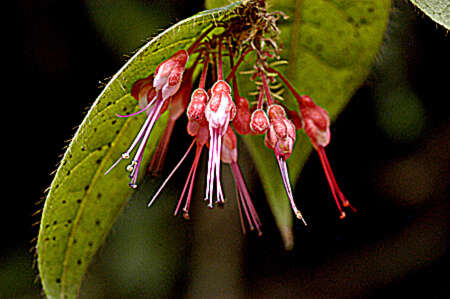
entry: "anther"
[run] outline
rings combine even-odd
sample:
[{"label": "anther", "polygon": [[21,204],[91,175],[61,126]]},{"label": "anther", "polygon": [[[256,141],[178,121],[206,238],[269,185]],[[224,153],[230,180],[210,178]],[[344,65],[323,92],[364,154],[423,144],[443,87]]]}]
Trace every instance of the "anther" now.
[{"label": "anther", "polygon": [[127,153],[123,153],[122,156],[123,159],[129,159],[130,155],[129,157],[129,153],[125,152]]},{"label": "anther", "polygon": [[302,215],[300,211],[297,210],[295,213],[297,218],[300,220],[302,220],[302,221],[306,227],[307,224]]},{"label": "anther", "polygon": [[137,164],[137,162],[138,161],[134,160],[126,167],[126,169],[128,172],[132,172]]}]

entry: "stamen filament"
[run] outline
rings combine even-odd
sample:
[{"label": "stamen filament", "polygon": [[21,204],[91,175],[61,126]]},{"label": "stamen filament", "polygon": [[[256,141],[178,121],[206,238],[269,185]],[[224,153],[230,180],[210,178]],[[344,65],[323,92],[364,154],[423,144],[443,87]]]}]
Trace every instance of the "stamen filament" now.
[{"label": "stamen filament", "polygon": [[139,114],[145,111],[151,107],[155,102],[157,100],[157,96],[155,96],[144,108],[136,112],[126,115],[116,114],[117,118],[118,117],[124,118],[134,116]]},{"label": "stamen filament", "polygon": [[196,175],[196,173],[198,166],[199,160],[203,146],[204,145],[197,145],[196,155],[194,160],[193,165],[194,170],[192,174],[191,179],[189,191],[187,196],[185,205],[183,209],[184,215],[184,216],[187,220],[189,217],[189,209],[192,196],[192,192]]},{"label": "stamen filament", "polygon": [[339,211],[341,215],[340,216],[341,219],[345,217],[346,215],[344,211],[342,210],[341,205],[338,198],[336,194],[335,185],[334,187],[333,181],[329,172],[329,167],[328,169],[327,164],[324,156],[323,148],[318,148],[317,152],[318,152],[324,171],[332,193],[337,206]]},{"label": "stamen filament", "polygon": [[190,152],[195,143],[195,138],[184,155],[171,172],[162,184],[158,190],[152,198],[148,205],[148,207],[150,207],[159,195],[166,185],[171,178],[182,164]]},{"label": "stamen filament", "polygon": [[113,169],[124,159],[128,159],[135,146],[138,144],[147,128],[149,124],[152,120],[155,110],[153,109],[152,109],[146,120],[140,130],[133,142],[126,152],[123,153],[119,159],[115,162],[113,164],[105,173],[106,176],[112,169]]},{"label": "stamen filament", "polygon": [[260,229],[261,223],[255,208],[254,207],[247,189],[245,183],[245,182],[237,162],[232,162],[230,165],[231,167],[236,186],[236,194],[238,201],[238,207],[240,215],[241,224],[244,235],[246,232],[245,225],[242,212],[243,210],[249,225],[250,232],[256,228],[258,231],[258,235],[261,235],[262,233]]},{"label": "stamen filament", "polygon": [[137,187],[136,184],[138,174],[140,166],[142,159],[144,149],[149,138],[155,123],[159,118],[160,116],[160,112],[166,100],[162,100],[158,103],[156,103],[156,107],[152,110],[153,114],[152,114],[147,118],[151,119],[151,120],[148,126],[145,131],[145,133],[133,160],[133,162],[137,162],[137,165],[133,166],[132,181],[130,185],[133,188]]},{"label": "stamen filament", "polygon": [[277,155],[277,160],[280,170],[280,171],[285,188],[287,194],[290,202],[291,207],[293,210],[297,218],[301,220],[305,224],[303,225],[307,225],[307,224],[303,217],[301,213],[296,206],[295,202],[294,202],[292,190],[290,184],[289,176],[288,174],[286,162],[282,157],[278,156]]}]

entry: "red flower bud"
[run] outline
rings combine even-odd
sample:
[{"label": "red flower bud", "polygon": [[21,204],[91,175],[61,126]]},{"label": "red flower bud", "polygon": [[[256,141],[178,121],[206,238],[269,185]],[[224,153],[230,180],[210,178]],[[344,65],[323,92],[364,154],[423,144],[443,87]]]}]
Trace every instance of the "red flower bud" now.
[{"label": "red flower bud", "polygon": [[258,134],[263,134],[268,130],[269,126],[269,120],[265,112],[261,109],[258,109],[253,112],[251,116],[250,127],[253,133]]},{"label": "red flower bud", "polygon": [[200,122],[204,122],[205,120],[205,112],[206,104],[208,100],[208,95],[204,89],[198,88],[200,89],[197,89],[192,93],[191,100],[187,109],[187,115],[189,119],[190,120],[194,120]]},{"label": "red flower bud", "polygon": [[189,55],[185,50],[180,50],[172,56],[162,63],[156,68],[153,82],[153,86],[158,90],[162,90],[162,98],[166,99],[175,94],[178,90],[181,84],[183,75]]},{"label": "red flower bud", "polygon": [[273,119],[279,119],[286,118],[286,113],[284,109],[281,105],[276,104],[272,104],[268,109],[268,114],[269,118],[272,122]]},{"label": "red flower bud", "polygon": [[298,100],[302,117],[304,122],[304,128],[306,133],[310,139],[313,146],[317,148],[319,146],[323,147],[327,146],[330,141],[330,132],[329,128],[330,122],[328,114],[323,108],[315,104],[312,99],[308,96],[301,96]]},{"label": "red flower bud", "polygon": [[250,114],[248,101],[243,97],[240,97],[236,102],[236,116],[234,120],[233,121],[233,126],[237,133],[244,135],[249,134],[251,129],[250,128],[251,114]]}]

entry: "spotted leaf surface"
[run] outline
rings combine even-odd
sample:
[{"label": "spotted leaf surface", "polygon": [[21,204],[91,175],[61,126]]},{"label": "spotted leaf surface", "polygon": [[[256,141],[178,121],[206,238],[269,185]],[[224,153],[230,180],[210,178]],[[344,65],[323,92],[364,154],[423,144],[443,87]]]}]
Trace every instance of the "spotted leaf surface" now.
[{"label": "spotted leaf surface", "polygon": [[[355,91],[363,82],[369,73],[381,45],[386,28],[390,9],[390,0],[275,0],[268,1],[271,11],[281,10],[290,17],[286,20],[279,20],[280,38],[283,49],[282,58],[288,61],[287,65],[277,68],[287,76],[299,93],[311,96],[317,104],[325,108],[332,119],[336,119]],[[268,201],[287,248],[294,246],[291,230],[292,224],[292,214],[273,152],[264,146],[263,138],[247,135],[244,140],[253,158],[267,196]],[[288,165],[291,181],[294,186],[312,147],[303,131],[298,132],[293,154],[288,160]],[[239,83],[244,95],[248,96],[249,101],[256,100],[247,94],[255,87],[248,79],[241,77]],[[285,105],[291,109],[296,109],[295,99],[289,95],[287,88],[283,94]],[[223,4],[224,1],[210,0],[206,3],[211,6]],[[300,196],[295,200],[301,210],[302,201],[309,199]],[[252,66],[252,56],[245,59],[249,70]],[[307,221],[308,215],[304,215]]]},{"label": "spotted leaf surface", "polygon": [[[37,246],[39,273],[47,298],[75,298],[87,268],[92,258],[107,236],[113,224],[121,212],[132,192],[128,185],[129,180],[124,170],[127,164],[125,161],[105,176],[105,172],[128,147],[144,121],[145,115],[127,118],[118,118],[116,114],[126,114],[137,111],[137,102],[130,94],[131,88],[136,81],[152,74],[157,66],[175,52],[188,47],[213,23],[218,20],[224,21],[233,14],[235,3],[227,7],[203,12],[176,24],[153,39],[138,51],[110,81],[93,104],[69,145],[57,171],[48,193],[42,215]],[[143,168],[144,169],[167,123],[167,115],[163,115],[156,125],[144,153]]]}]

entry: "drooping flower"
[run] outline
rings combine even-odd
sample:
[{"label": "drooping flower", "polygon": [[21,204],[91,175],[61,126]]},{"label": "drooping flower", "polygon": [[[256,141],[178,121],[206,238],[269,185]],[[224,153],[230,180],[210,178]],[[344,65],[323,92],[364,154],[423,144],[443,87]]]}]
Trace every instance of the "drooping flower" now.
[{"label": "drooping flower", "polygon": [[344,218],[346,215],[341,206],[348,207],[354,211],[357,211],[348,201],[341,191],[337,183],[328,160],[325,150],[325,147],[330,143],[330,122],[328,114],[324,109],[314,103],[314,101],[308,96],[300,96],[298,100],[299,105],[303,121],[304,130],[310,139],[313,146],[316,150],[320,158],[324,171],[337,206],[340,212],[340,219]]},{"label": "drooping flower", "polygon": [[340,213],[340,219],[345,218],[346,214],[341,207],[348,207],[355,212],[357,211],[344,196],[337,183],[325,151],[325,147],[329,144],[331,136],[329,127],[330,125],[330,121],[329,116],[325,109],[316,104],[312,99],[312,98],[306,95],[300,95],[284,76],[279,71],[272,69],[269,70],[275,73],[281,78],[297,100],[300,111],[300,116],[295,111],[291,111],[291,115],[295,119],[297,123],[296,127],[304,129],[311,142],[311,143],[317,152],[321,161],[325,174],[338,209]]},{"label": "drooping flower", "polygon": [[[249,27],[234,24],[220,23],[212,25],[186,50],[180,50],[159,65],[153,74],[136,82],[130,92],[139,102],[140,111],[127,115],[119,115],[119,117],[130,117],[143,112],[147,113],[147,118],[131,145],[106,173],[110,171],[123,159],[128,159],[137,147],[133,160],[127,168],[130,173],[130,187],[136,188],[138,174],[145,147],[155,123],[167,109],[169,116],[169,121],[150,163],[152,173],[156,174],[161,170],[175,121],[183,116],[185,111],[187,118],[187,133],[194,138],[187,150],[150,201],[149,206],[153,204],[163,189],[189,155],[195,145],[196,150],[192,164],[175,210],[175,216],[182,209],[184,217],[188,219],[199,162],[204,147],[208,147],[208,160],[206,174],[206,187],[204,198],[209,208],[226,203],[221,181],[221,163],[229,164],[233,175],[241,222],[243,231],[255,230],[260,234],[261,221],[252,202],[238,162],[237,138],[234,131],[241,135],[265,135],[265,145],[273,152],[278,165],[288,201],[296,217],[306,223],[295,202],[288,171],[287,161],[292,154],[296,138],[296,129],[304,129],[318,153],[342,219],[345,215],[340,206],[353,208],[345,198],[338,186],[327,159],[324,148],[330,141],[329,118],[325,110],[315,104],[310,97],[299,95],[282,74],[272,67],[278,62],[281,49],[277,44],[276,37],[279,33],[276,24],[279,15],[267,13],[264,6],[249,12],[249,24],[256,24]],[[240,95],[237,77],[240,73],[239,68],[245,59],[252,56],[255,60],[252,71],[247,71],[258,88],[254,100]],[[271,91],[277,80],[281,80],[293,94],[297,101],[300,113],[287,109],[279,95]],[[198,86],[193,90],[194,75],[203,65]],[[222,58],[229,55],[229,68],[224,68],[225,63]],[[192,57],[197,58],[187,69],[187,61]],[[264,1],[254,1],[253,5],[264,5]],[[230,70],[228,76],[223,75],[224,69]],[[209,64],[213,70],[208,73]],[[216,31],[216,27],[224,27]],[[209,73],[212,77],[207,81]]]},{"label": "drooping flower", "polygon": [[221,46],[219,42],[218,80],[211,88],[211,97],[206,106],[205,115],[209,128],[210,139],[209,146],[209,153],[205,201],[209,202],[208,207],[213,208],[213,190],[215,185],[216,193],[216,203],[223,204],[224,202],[224,197],[220,179],[221,175],[220,174],[222,143],[223,136],[227,130],[230,122],[234,119],[236,112],[236,108],[231,96],[231,88],[229,84],[223,80],[221,54]]},{"label": "drooping flower", "polygon": [[145,111],[148,116],[141,129],[128,149],[106,172],[106,174],[110,171],[123,159],[129,159],[131,153],[135,147],[140,144],[131,163],[126,167],[130,174],[129,176],[131,180],[129,184],[131,188],[137,188],[137,182],[138,174],[144,151],[145,146],[149,138],[154,125],[161,115],[167,108],[169,98],[176,94],[181,84],[184,71],[189,57],[188,52],[184,50],[180,50],[158,66],[155,71],[152,82],[153,87],[145,86],[144,90],[139,95],[139,101],[146,98],[149,102],[144,108],[137,112],[129,115],[119,117],[129,117]]},{"label": "drooping flower", "polygon": [[296,136],[295,127],[293,123],[288,119],[282,106],[275,104],[269,107],[268,112],[270,123],[270,127],[265,139],[266,146],[274,151],[288,198],[292,209],[297,218],[302,220],[305,225],[307,225],[300,211],[296,206],[290,182],[286,161],[292,153],[293,148]]}]

